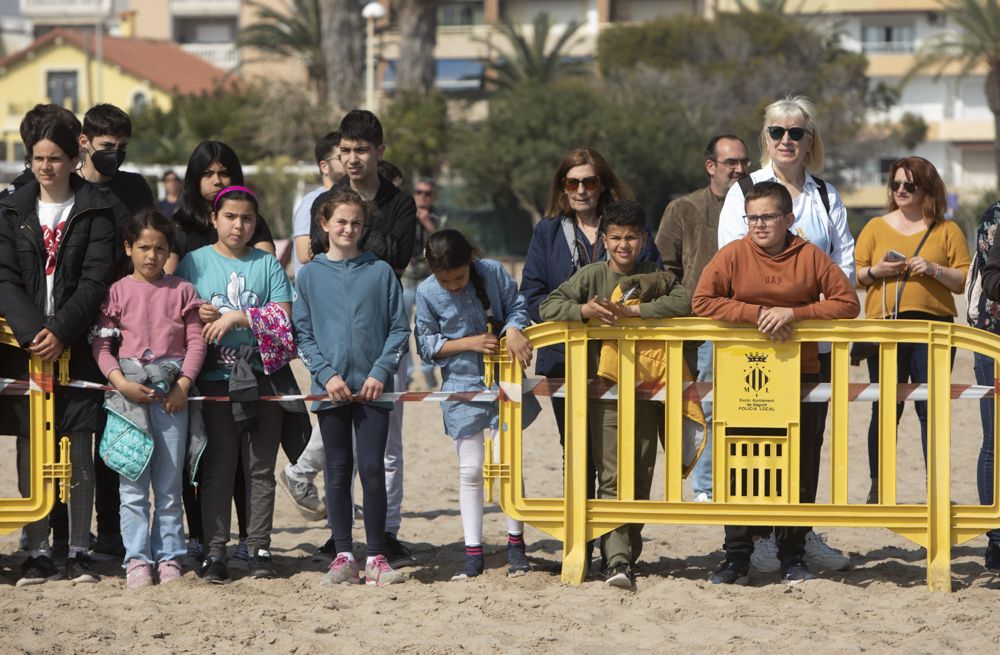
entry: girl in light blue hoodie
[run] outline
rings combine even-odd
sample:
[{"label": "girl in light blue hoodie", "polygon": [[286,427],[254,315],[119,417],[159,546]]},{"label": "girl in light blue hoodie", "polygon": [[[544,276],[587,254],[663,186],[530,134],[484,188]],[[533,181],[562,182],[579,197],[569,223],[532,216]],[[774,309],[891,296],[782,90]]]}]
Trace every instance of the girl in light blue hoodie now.
[{"label": "girl in light blue hoodie", "polygon": [[297,331],[300,354],[312,374],[312,393],[327,398],[314,403],[325,449],[326,500],[337,552],[323,584],[353,584],[363,582],[352,552],[352,525],[353,507],[350,492],[354,463],[352,428],[356,431],[357,463],[364,495],[364,520],[367,543],[367,558],[363,579],[370,585],[382,586],[404,581],[404,575],[392,569],[385,558],[386,493],[384,459],[391,403],[378,400],[384,391],[392,391],[393,375],[407,350],[409,331],[400,284],[390,266],[369,252],[361,252],[358,244],[365,223],[374,215],[375,207],[351,189],[338,190],[319,209],[317,219],[329,238],[329,249],[304,266],[297,278],[297,296],[293,308],[293,322]]}]

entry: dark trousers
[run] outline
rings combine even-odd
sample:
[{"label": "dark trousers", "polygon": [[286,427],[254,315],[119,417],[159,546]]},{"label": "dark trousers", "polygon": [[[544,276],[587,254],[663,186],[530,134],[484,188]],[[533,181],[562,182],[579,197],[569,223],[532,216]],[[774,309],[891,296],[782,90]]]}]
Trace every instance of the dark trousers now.
[{"label": "dark trousers", "polygon": [[[276,402],[258,401],[256,428],[238,434],[230,402],[205,402],[203,412],[208,439],[201,466],[202,483],[200,492],[203,532],[209,555],[224,559],[231,529],[232,497],[238,469],[242,468],[247,484],[244,496],[247,512],[247,545],[252,555],[258,549],[268,549],[270,545],[276,483],[274,476],[276,458],[281,436],[282,410]],[[206,395],[228,395],[228,381],[198,383]],[[273,395],[273,389],[267,377],[259,373],[257,377],[261,395]]]},{"label": "dark trousers", "polygon": [[[363,491],[363,518],[365,527],[367,552],[369,557],[385,553],[384,539],[387,507],[384,456],[388,434],[389,409],[362,403],[353,403],[317,412],[325,453],[326,502],[337,553],[353,551],[352,532],[353,510],[350,488],[354,473],[354,444],[357,452],[357,467]],[[352,426],[357,438],[352,440]]]},{"label": "dark trousers", "polygon": [[[800,474],[798,496],[800,503],[814,503],[817,495],[820,460],[825,425],[820,421],[824,413],[820,408],[821,403],[810,403],[802,402],[800,406],[800,456],[799,460]],[[724,549],[728,558],[748,558],[753,550],[753,538],[757,536],[766,536],[774,529],[779,552],[779,559],[783,560],[788,557],[801,557],[804,551],[804,540],[811,527],[761,526],[746,526],[726,525]],[[820,382],[820,374],[802,374],[802,383]]]},{"label": "dark trousers", "polygon": [[108,467],[98,453],[105,429],[107,414],[103,411],[99,413],[94,440],[95,490],[95,508],[98,537],[104,541],[120,539],[120,515],[119,474]]},{"label": "dark trousers", "polygon": [[[552,397],[551,402],[558,431],[560,446],[563,452],[563,464],[565,465],[565,398],[560,398]],[[586,482],[587,497],[592,499],[596,497],[596,483],[597,473],[593,461],[593,457],[587,457],[588,467]],[[548,378],[565,378],[565,367],[562,365],[549,372]]]},{"label": "dark trousers", "polygon": [[[980,409],[983,432],[983,441],[977,463],[977,486],[980,503],[984,505],[993,505],[993,491],[994,461],[995,457],[994,448],[994,401],[992,397],[980,399]],[[994,386],[994,359],[975,352],[974,359],[974,369],[977,384],[990,386]],[[987,532],[988,537],[994,541],[1000,541],[1000,528]]]}]

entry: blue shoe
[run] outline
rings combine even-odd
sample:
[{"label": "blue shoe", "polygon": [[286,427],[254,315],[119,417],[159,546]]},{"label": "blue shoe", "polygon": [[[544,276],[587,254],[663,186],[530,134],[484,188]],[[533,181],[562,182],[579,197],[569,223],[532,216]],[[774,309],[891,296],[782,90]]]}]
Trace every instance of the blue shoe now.
[{"label": "blue shoe", "polygon": [[451,578],[453,580],[458,580],[477,577],[483,573],[484,569],[484,555],[466,555],[464,567],[462,571]]},{"label": "blue shoe", "polygon": [[984,564],[986,569],[992,572],[1000,572],[1000,541],[994,540],[990,540],[985,553],[985,560]]},{"label": "blue shoe", "polygon": [[816,579],[816,576],[810,572],[806,564],[800,556],[791,556],[783,558],[780,572],[782,582],[786,584],[796,584],[802,582]]},{"label": "blue shoe", "polygon": [[709,577],[709,581],[713,584],[733,584],[744,586],[748,584],[750,580],[749,573],[749,561],[745,559],[727,558],[719,569],[712,573]]}]

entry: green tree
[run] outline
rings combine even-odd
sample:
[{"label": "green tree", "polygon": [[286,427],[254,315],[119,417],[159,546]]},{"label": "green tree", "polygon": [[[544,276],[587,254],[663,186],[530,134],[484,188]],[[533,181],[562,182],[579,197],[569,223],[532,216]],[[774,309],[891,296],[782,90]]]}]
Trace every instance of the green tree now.
[{"label": "green tree", "polygon": [[436,74],[436,60],[434,54],[436,44],[438,0],[398,0],[398,22],[400,31],[398,60],[396,64],[396,80],[398,89],[426,93],[433,91]]},{"label": "green tree", "polygon": [[[496,26],[505,45],[500,48],[501,60],[487,63],[493,70],[493,81],[499,89],[510,89],[524,83],[547,84],[564,77],[582,76],[590,72],[582,62],[567,59],[566,50],[576,44],[574,37],[581,26],[577,21],[570,21],[550,47],[548,43],[554,24],[548,13],[539,13],[534,17],[530,39],[522,26],[505,19]],[[492,41],[479,39],[483,43],[492,48]]]},{"label": "green tree", "polygon": [[435,177],[439,173],[447,151],[450,129],[445,98],[438,92],[427,94],[417,91],[401,91],[396,94],[382,117],[386,129],[387,159],[400,167],[408,184],[416,177],[421,176]]},{"label": "green tree", "polygon": [[993,113],[995,130],[994,149],[997,188],[1000,189],[1000,3],[996,0],[944,0],[943,5],[947,16],[958,28],[926,43],[918,53],[915,64],[906,79],[911,78],[922,70],[932,70],[938,78],[949,65],[959,65],[959,75],[965,77],[976,68],[985,64],[988,70],[985,82],[985,93],[989,109]]},{"label": "green tree", "polygon": [[257,21],[239,31],[238,40],[239,47],[251,47],[268,54],[301,59],[306,69],[308,80],[315,90],[319,103],[324,104],[328,101],[327,64],[322,41],[320,0],[282,0],[279,8],[270,7],[256,0],[249,0],[248,4],[257,11]]}]

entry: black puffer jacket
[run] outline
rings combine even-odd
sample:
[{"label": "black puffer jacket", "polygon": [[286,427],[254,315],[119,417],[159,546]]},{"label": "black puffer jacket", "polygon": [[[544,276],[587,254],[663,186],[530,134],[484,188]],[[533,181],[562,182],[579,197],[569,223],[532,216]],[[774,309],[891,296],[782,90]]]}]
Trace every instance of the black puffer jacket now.
[{"label": "black puffer jacket", "polygon": [[[39,184],[34,179],[0,202],[0,314],[6,319],[20,344],[26,347],[41,329],[48,328],[71,350],[70,373],[72,378],[103,381],[91,354],[86,336],[105,298],[112,274],[115,244],[114,199],[77,176],[72,176],[71,184],[75,197],[73,209],[65,227],[57,256],[53,290],[55,314],[45,317],[46,280],[44,269],[46,256],[37,211]],[[93,430],[100,405],[100,394],[65,388],[56,394],[57,429],[62,432]],[[27,356],[22,350],[16,367],[22,376],[26,372]]]}]

